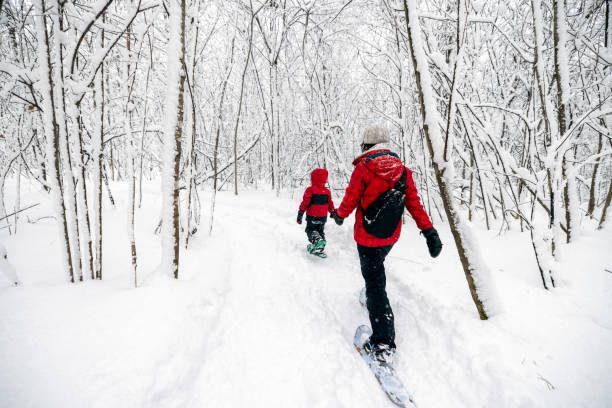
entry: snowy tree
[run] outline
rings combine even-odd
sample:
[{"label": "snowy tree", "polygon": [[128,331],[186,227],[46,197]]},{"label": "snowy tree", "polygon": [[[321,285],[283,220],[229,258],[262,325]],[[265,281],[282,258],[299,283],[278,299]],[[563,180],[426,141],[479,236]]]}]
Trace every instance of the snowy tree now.
[{"label": "snowy tree", "polygon": [[166,128],[164,143],[164,155],[162,181],[163,201],[162,268],[164,272],[178,279],[179,273],[179,254],[180,250],[179,179],[182,145],[185,73],[184,69],[185,47],[185,15],[186,9],[185,0],[170,1],[169,16],[169,31],[167,73]]}]

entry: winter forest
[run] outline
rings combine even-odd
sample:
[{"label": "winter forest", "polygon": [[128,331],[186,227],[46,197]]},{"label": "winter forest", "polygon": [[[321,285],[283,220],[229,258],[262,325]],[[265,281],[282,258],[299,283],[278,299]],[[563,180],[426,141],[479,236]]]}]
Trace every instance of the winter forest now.
[{"label": "winter forest", "polygon": [[394,367],[419,407],[608,407],[612,405],[612,203],[612,2],[608,0],[133,0],[0,0],[0,307],[0,407],[74,406],[367,407],[392,406],[351,344],[356,326],[368,323],[368,312],[358,302],[363,280],[353,234],[353,215],[338,227],[330,218],[326,225],[328,259],[308,255],[304,230],[294,219],[314,168],[328,169],[327,187],[337,208],[351,179],[365,127],[378,124],[389,130],[390,148],[410,170],[423,205],[444,244],[440,257],[433,259],[409,212],[404,211],[402,236],[385,261],[389,299],[394,310],[397,348]]}]

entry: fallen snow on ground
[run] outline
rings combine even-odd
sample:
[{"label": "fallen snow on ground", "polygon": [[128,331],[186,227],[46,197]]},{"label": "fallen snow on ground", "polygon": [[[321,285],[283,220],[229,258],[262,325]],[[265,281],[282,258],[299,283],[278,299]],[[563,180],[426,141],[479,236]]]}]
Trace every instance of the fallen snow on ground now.
[{"label": "fallen snow on ground", "polygon": [[[350,219],[341,227],[327,223],[328,259],[318,259],[305,253],[306,236],[295,220],[300,194],[278,198],[270,192],[219,193],[213,235],[208,237],[205,225],[182,254],[179,281],[154,274],[159,261],[159,237],[152,234],[160,212],[157,186],[152,182],[135,217],[141,287],[133,288],[125,216],[125,185],[112,185],[119,202],[114,209],[105,198],[103,281],[69,284],[60,270],[56,227],[53,219],[26,222],[51,213],[47,197],[34,185],[24,187],[21,203],[43,203],[22,215],[16,236],[0,229],[0,241],[7,249],[8,257],[23,284],[17,287],[0,277],[0,407],[381,407],[392,406],[351,344],[354,330],[368,319],[358,300],[362,283]],[[612,250],[612,231],[594,232],[587,227],[576,243],[563,248],[559,288],[549,292],[542,288],[527,234],[513,231],[499,237],[496,231],[474,230],[501,296],[503,311],[485,323],[478,319],[447,225],[435,222],[445,245],[440,258],[432,259],[412,220],[408,219],[399,242],[386,260],[388,291],[396,318],[397,346],[396,369],[421,407],[612,407]]]}]

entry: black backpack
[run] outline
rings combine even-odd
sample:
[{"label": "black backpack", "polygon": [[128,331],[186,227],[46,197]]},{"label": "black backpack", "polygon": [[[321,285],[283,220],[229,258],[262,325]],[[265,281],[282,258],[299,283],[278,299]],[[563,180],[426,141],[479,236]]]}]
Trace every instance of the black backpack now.
[{"label": "black backpack", "polygon": [[363,219],[363,227],[366,232],[375,237],[381,239],[385,239],[391,237],[395,231],[400,221],[404,211],[406,197],[405,192],[407,188],[406,182],[407,176],[407,172],[404,167],[401,177],[392,188],[381,194],[369,205],[367,209],[362,209]]}]

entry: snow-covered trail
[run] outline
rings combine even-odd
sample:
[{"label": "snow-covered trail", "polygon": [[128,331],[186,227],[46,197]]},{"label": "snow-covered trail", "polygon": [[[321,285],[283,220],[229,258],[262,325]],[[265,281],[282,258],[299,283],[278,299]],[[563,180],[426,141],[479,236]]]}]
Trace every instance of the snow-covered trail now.
[{"label": "snow-covered trail", "polygon": [[214,351],[203,364],[188,405],[207,400],[217,406],[317,406],[353,406],[356,399],[372,404],[380,404],[382,395],[365,392],[364,385],[370,380],[367,372],[355,373],[355,363],[359,364],[351,347],[352,333],[356,327],[352,321],[360,311],[357,301],[359,282],[354,266],[337,248],[330,245],[330,257],[326,260],[315,258],[305,253],[305,236],[303,228],[291,223],[295,215],[292,208],[282,208],[272,203],[269,195],[250,200],[248,212],[240,199],[227,200],[219,210],[218,220],[232,219],[231,225],[220,221],[221,241],[227,243],[228,261],[225,267],[229,289],[220,307],[219,324],[209,332],[209,343]]},{"label": "snow-covered trail", "polygon": [[47,261],[28,257],[23,243],[7,241],[19,270],[32,269],[31,274],[23,274],[24,286],[17,288],[1,287],[0,360],[7,365],[0,372],[0,406],[88,406],[93,407],[124,406],[169,407],[198,406],[241,407],[384,406],[386,399],[352,347],[352,336],[358,324],[368,321],[357,300],[362,283],[351,235],[329,224],[330,258],[325,260],[306,254],[304,226],[295,225],[295,203],[287,199],[277,199],[270,193],[246,193],[236,198],[229,194],[219,194],[213,235],[198,237],[182,255],[181,279],[175,282],[153,272],[158,259],[157,237],[149,237],[156,220],[154,208],[144,208],[137,218],[141,233],[137,234],[141,288],[130,288],[129,268],[117,269],[128,257],[122,235],[124,213],[109,207],[105,233],[105,281],[70,285],[44,268],[56,263],[53,225],[45,226],[50,232],[45,240],[40,233],[31,236],[33,245],[46,248]]},{"label": "snow-covered trail", "polygon": [[[320,259],[307,254],[304,227],[294,223],[298,199],[278,198],[268,192],[243,192],[238,198],[228,193],[218,195],[213,236],[208,236],[206,226],[181,255],[181,280],[175,281],[154,272],[159,259],[159,239],[151,234],[157,220],[156,190],[152,190],[137,214],[137,240],[142,287],[132,288],[123,207],[108,208],[105,224],[105,281],[69,285],[57,271],[55,227],[52,223],[24,224],[18,236],[1,236],[25,286],[14,288],[0,285],[0,407],[105,407],[114,406],[137,407],[392,407],[351,345],[356,326],[369,322],[366,311],[357,303],[362,284],[350,218],[342,227],[327,223],[328,259]],[[446,227],[438,224],[445,246],[441,257],[432,260],[412,221],[408,219],[399,243],[393,248],[386,262],[388,292],[396,318],[397,370],[421,407],[608,407],[612,401],[608,385],[612,370],[612,277],[601,270],[612,258],[605,249],[610,230],[593,237],[586,236],[573,250],[584,254],[583,259],[568,259],[565,286],[550,294],[542,290],[528,255],[517,259],[516,253],[531,255],[523,234],[509,234],[499,241],[492,232],[482,241],[506,307],[504,312],[485,323],[478,319]],[[589,279],[571,273],[580,262]]]}]

